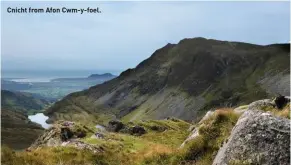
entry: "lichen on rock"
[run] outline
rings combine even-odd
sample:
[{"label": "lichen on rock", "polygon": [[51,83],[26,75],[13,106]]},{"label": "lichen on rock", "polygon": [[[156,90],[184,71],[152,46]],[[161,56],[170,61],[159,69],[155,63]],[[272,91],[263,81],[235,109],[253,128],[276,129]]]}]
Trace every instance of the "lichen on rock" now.
[{"label": "lichen on rock", "polygon": [[256,164],[273,165],[277,164],[284,165],[288,165],[290,161],[290,120],[272,115],[271,113],[267,113],[256,109],[252,109],[243,113],[243,114],[239,119],[237,123],[233,129],[228,141],[220,149],[212,165],[225,165],[238,162],[243,162],[249,164]]}]

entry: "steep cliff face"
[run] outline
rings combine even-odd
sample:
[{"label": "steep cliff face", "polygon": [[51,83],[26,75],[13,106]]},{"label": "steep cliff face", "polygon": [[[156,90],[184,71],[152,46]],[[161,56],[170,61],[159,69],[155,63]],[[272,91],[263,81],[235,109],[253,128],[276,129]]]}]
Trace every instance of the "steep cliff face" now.
[{"label": "steep cliff face", "polygon": [[204,114],[206,110],[216,107],[223,107],[249,103],[253,100],[264,98],[278,94],[289,95],[289,79],[290,75],[289,52],[290,54],[289,44],[278,44],[265,46],[255,45],[244,43],[213,40],[201,38],[196,38],[192,39],[185,39],[176,44],[169,44],[162,48],[155,51],[151,57],[142,62],[135,68],[124,71],[119,77],[81,92],[77,92],[69,95],[50,108],[46,113],[50,117],[49,122],[61,119],[70,120],[75,120],[87,122],[105,122],[116,117],[126,121],[132,121],[138,119],[161,119],[169,116],[173,116],[186,120],[196,120]]}]

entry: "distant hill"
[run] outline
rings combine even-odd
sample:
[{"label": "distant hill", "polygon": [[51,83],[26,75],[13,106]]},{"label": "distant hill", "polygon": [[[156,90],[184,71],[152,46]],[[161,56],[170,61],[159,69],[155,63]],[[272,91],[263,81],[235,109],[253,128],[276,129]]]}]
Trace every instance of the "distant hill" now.
[{"label": "distant hill", "polygon": [[99,80],[103,82],[104,81],[106,81],[111,80],[111,79],[116,77],[117,76],[110,74],[112,73],[106,73],[102,74],[93,74],[87,77],[83,78],[57,78],[50,81],[55,82],[69,82],[84,81],[92,81],[90,80],[94,81]]},{"label": "distant hill", "polygon": [[177,44],[168,44],[162,48],[155,51],[152,56],[140,63],[136,68],[127,70],[121,73],[118,77],[99,85],[94,86],[86,90],[80,92],[72,93],[56,103],[44,113],[50,117],[49,122],[62,119],[73,120],[87,122],[105,122],[111,119],[116,118],[126,121],[130,121],[142,119],[162,119],[166,117],[171,116],[186,120],[197,120],[210,109],[217,107],[226,107],[247,104],[255,100],[274,96],[278,94],[289,95],[290,86],[290,44],[276,44],[264,46],[238,42],[232,42],[201,38],[195,38],[191,39],[183,39]]},{"label": "distant hill", "polygon": [[105,73],[103,74],[93,74],[88,77],[89,78],[113,78],[117,76],[110,74],[112,73]]},{"label": "distant hill", "polygon": [[1,89],[6,90],[27,90],[31,88],[32,86],[31,84],[27,83],[20,83],[8,80],[1,79]]},{"label": "distant hill", "polygon": [[39,110],[43,110],[47,105],[51,104],[54,100],[48,99],[39,95],[25,92],[20,92],[4,90],[1,90],[1,105],[2,109],[6,109],[11,110],[20,111],[26,114],[39,111]]},{"label": "distant hill", "polygon": [[29,147],[37,138],[39,136],[43,133],[44,130],[40,125],[30,121],[27,116],[26,114],[17,111],[4,109],[2,106],[1,113],[1,146],[6,145],[14,149],[23,149]]}]

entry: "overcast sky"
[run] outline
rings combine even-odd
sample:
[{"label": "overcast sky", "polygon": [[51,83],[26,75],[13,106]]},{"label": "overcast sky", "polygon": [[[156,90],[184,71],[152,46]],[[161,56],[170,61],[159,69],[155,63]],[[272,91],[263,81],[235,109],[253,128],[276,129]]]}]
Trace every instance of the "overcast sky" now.
[{"label": "overcast sky", "polygon": [[[116,70],[120,71],[130,68],[135,67],[138,63],[147,58],[157,49],[162,47],[168,43],[176,43],[183,38],[202,37],[223,40],[239,41],[265,45],[266,44],[289,42],[290,33],[289,2],[90,2],[86,4],[78,4],[78,2],[74,2],[63,4],[56,2],[42,2],[17,4],[17,3],[5,3],[2,6],[1,10],[2,16],[2,44],[2,69],[7,70],[47,70],[51,69],[78,70]],[[7,7],[27,7],[44,8],[49,7],[57,7],[76,8],[99,7],[103,13],[99,14],[11,14],[7,13]]]}]

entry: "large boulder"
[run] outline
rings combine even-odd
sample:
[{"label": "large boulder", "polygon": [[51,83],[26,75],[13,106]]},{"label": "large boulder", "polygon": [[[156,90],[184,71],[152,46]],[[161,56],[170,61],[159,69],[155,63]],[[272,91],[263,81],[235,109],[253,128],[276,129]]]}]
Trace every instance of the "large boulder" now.
[{"label": "large boulder", "polygon": [[[123,124],[121,121],[113,120],[108,123],[108,125],[107,130],[113,132],[117,132],[124,133],[128,134],[135,135],[139,136],[145,134],[146,132],[145,128],[141,126],[138,125],[130,126]],[[131,124],[133,124],[132,122]]]},{"label": "large boulder", "polygon": [[214,160],[213,165],[243,164],[249,164],[272,165],[289,165],[290,159],[290,122],[288,119],[282,118],[277,117],[269,113],[253,109],[254,110],[248,110],[242,114],[237,123],[233,129],[230,136],[228,140],[220,149]]},{"label": "large boulder", "polygon": [[130,131],[131,129],[131,134],[134,135],[138,135],[138,136],[142,135],[146,133],[146,129],[145,131],[144,127],[140,126],[135,126],[131,127]]},{"label": "large boulder", "polygon": [[271,106],[275,107],[275,106],[274,102],[270,99],[265,99],[261,100],[255,101],[248,105],[248,109],[250,110],[255,109],[259,109],[264,106]]},{"label": "large boulder", "polygon": [[114,120],[110,121],[109,121],[107,130],[113,132],[118,132],[122,129],[124,128],[124,124],[120,121]]},{"label": "large boulder", "polygon": [[30,147],[31,149],[46,146],[58,146],[63,145],[64,142],[68,142],[78,140],[78,139],[86,137],[86,135],[90,133],[90,134],[95,132],[94,131],[86,126],[78,123],[67,121],[59,121],[53,125],[48,129],[40,136],[38,138]]}]

